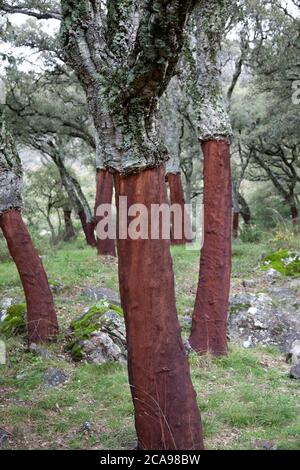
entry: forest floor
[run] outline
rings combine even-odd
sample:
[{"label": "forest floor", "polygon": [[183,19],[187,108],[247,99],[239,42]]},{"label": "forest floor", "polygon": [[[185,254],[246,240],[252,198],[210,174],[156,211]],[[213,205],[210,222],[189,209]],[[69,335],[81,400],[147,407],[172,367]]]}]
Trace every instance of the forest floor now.
[{"label": "forest floor", "polygon": [[[71,320],[80,315],[85,308],[91,306],[93,302],[82,294],[85,287],[108,287],[118,292],[117,269],[117,260],[96,258],[95,251],[84,246],[83,241],[65,244],[57,250],[44,250],[43,261],[50,279],[59,281],[64,285],[60,293],[54,295],[61,331],[59,341],[48,348],[54,356],[46,360],[27,351],[24,339],[20,337],[7,340],[7,365],[0,365],[0,432],[6,431],[9,435],[8,448],[17,449],[131,449],[135,447],[135,436],[132,405],[128,385],[126,367],[117,364],[99,365],[80,363],[74,364],[64,352],[65,336]],[[291,380],[288,376],[289,366],[280,352],[273,348],[244,349],[231,342],[229,356],[218,359],[190,356],[192,376],[204,424],[206,447],[210,449],[300,449],[300,394],[299,381]],[[172,248],[175,272],[178,314],[185,315],[192,310],[197,285],[199,253],[181,248]],[[243,290],[243,279],[255,279],[256,283],[253,292],[263,292],[265,288],[263,273],[258,269],[259,259],[267,250],[266,245],[238,243],[234,245],[232,294]],[[8,260],[0,261],[0,299],[11,298],[23,299],[19,278],[13,263]],[[43,381],[43,373],[51,367],[63,369],[69,377],[69,381],[61,387],[48,388]]]}]

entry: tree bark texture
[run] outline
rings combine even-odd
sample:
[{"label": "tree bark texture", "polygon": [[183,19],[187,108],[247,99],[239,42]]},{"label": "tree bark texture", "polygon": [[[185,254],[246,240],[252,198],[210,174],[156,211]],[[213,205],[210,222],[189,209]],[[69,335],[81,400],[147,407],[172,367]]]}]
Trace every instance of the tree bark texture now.
[{"label": "tree bark texture", "polygon": [[204,165],[204,244],[201,252],[200,271],[199,281],[193,317],[191,336],[189,341],[193,349],[201,354],[209,352],[217,356],[227,354],[227,325],[228,303],[230,288],[231,262],[231,226],[232,200],[230,154],[228,141],[211,141],[203,143]]},{"label": "tree bark texture", "polygon": [[[104,169],[97,169],[97,187],[96,191],[95,212],[95,219],[96,225],[101,221],[101,217],[97,216],[97,211],[98,207],[102,204],[112,204],[113,188],[113,177],[111,173]],[[115,240],[108,238],[102,241],[100,238],[96,238],[97,240],[97,247],[99,255],[105,255],[116,256],[115,244]]]},{"label": "tree bark texture", "polygon": [[9,251],[17,267],[24,290],[27,306],[27,319],[28,343],[46,342],[54,338],[58,332],[58,325],[52,295],[46,274],[41,261],[35,250],[27,229],[22,219],[20,210],[12,209],[8,211],[0,214],[0,225],[7,243]]},{"label": "tree bark texture", "polygon": [[[169,240],[119,240],[118,245],[120,290],[122,305],[124,310],[127,334],[129,380],[135,409],[135,419],[139,445],[139,449],[202,449],[203,445],[199,411],[196,404],[195,393],[190,379],[188,361],[181,338],[179,324],[176,313],[174,281]],[[139,174],[126,177],[115,174],[115,180],[117,207],[119,196],[127,196],[129,205],[139,203],[150,209],[150,204],[162,204],[167,202],[164,169],[162,165],[158,168],[147,170]],[[149,219],[149,231],[151,226]]]}]

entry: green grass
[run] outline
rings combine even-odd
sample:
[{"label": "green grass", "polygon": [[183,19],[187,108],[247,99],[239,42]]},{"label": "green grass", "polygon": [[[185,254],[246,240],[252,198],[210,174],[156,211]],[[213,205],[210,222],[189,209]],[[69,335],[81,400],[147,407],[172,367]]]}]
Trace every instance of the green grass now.
[{"label": "green grass", "polygon": [[[126,368],[119,365],[98,366],[80,363],[73,364],[64,353],[62,343],[70,321],[93,302],[81,295],[84,286],[105,286],[117,290],[117,262],[98,259],[95,251],[78,242],[74,244],[64,244],[60,250],[44,254],[43,261],[50,278],[59,280],[66,286],[55,298],[62,331],[60,341],[50,346],[55,358],[43,360],[27,352],[22,337],[11,339],[7,342],[8,360],[6,366],[0,366],[0,392],[1,428],[7,428],[13,435],[9,448],[68,449],[129,449],[135,446],[135,435],[132,405]],[[199,357],[195,355],[190,357],[192,375],[204,424],[206,447],[212,449],[254,449],[257,441],[265,440],[272,442],[280,449],[300,449],[300,416],[299,383],[288,378],[288,367],[283,356],[274,348],[245,350],[231,343],[229,356],[223,358]],[[177,247],[172,249],[175,276],[178,311],[181,316],[192,309],[198,280],[199,253]],[[266,245],[234,243],[233,252],[233,275],[235,279],[257,276],[260,256],[266,251]],[[11,262],[5,261],[0,264],[0,296],[17,296],[22,300],[23,296],[16,270]],[[64,386],[52,389],[46,387],[43,381],[45,370],[50,367],[63,368],[70,378]],[[84,427],[85,422],[91,423],[91,431],[87,432]]]}]

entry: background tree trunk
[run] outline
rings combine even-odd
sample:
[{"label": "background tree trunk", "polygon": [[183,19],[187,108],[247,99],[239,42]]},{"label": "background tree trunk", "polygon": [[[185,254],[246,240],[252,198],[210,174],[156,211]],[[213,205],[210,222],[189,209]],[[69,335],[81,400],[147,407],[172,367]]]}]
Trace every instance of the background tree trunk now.
[{"label": "background tree trunk", "polygon": [[[189,219],[189,215],[185,207],[185,200],[181,177],[180,173],[169,173],[165,176],[169,184],[170,192],[170,205],[176,204],[181,207],[182,215],[182,234],[181,238],[175,238],[174,227],[175,220],[174,218],[174,214],[172,211],[171,219],[171,223],[172,227],[171,232],[171,243],[174,245],[183,245],[191,241],[191,222]],[[186,227],[186,233],[185,233],[185,225]]]},{"label": "background tree trunk", "polygon": [[58,331],[58,325],[51,292],[46,274],[41,261],[34,248],[28,231],[22,219],[20,211],[12,209],[0,215],[0,225],[7,243],[9,251],[17,267],[25,293],[27,305],[27,320],[28,340],[29,344],[33,343],[48,341],[54,338]]},{"label": "background tree trunk", "polygon": [[[129,380],[135,409],[135,418],[139,449],[171,449],[175,450],[202,449],[203,444],[199,412],[196,403],[194,390],[190,379],[188,362],[180,334],[180,328],[176,313],[174,279],[168,240],[122,240],[118,239],[120,293],[125,316],[127,335]],[[151,204],[162,204],[167,202],[165,182],[164,166],[144,171],[138,174],[125,177],[115,174],[115,181],[117,208],[119,196],[128,196],[128,206],[138,203],[143,204],[150,210]]]},{"label": "background tree trunk", "polygon": [[238,195],[238,199],[240,208],[240,212],[244,221],[245,225],[251,225],[251,211],[249,206],[247,202],[240,192]]},{"label": "background tree trunk", "polygon": [[[97,216],[97,211],[98,207],[102,204],[112,204],[113,186],[113,177],[111,173],[104,169],[97,169],[97,187],[96,191],[95,212],[95,221],[96,225],[101,221],[101,217]],[[105,255],[116,256],[115,241],[109,238],[102,240],[96,237],[97,241],[97,247],[99,255]]]},{"label": "background tree trunk", "polygon": [[234,182],[233,183],[233,192],[232,190],[233,198],[233,225],[232,230],[234,239],[237,239],[239,234],[239,214],[240,210],[238,196],[238,183]]},{"label": "background tree trunk", "polygon": [[299,217],[298,208],[294,205],[292,205],[290,209],[291,211],[292,222],[295,226],[299,224]]},{"label": "background tree trunk", "polygon": [[74,176],[72,176],[67,168],[61,155],[61,151],[58,143],[54,141],[43,142],[43,146],[37,141],[35,141],[31,144],[37,149],[48,155],[57,167],[61,178],[62,184],[68,195],[70,201],[75,212],[78,216],[88,245],[95,247],[96,245],[96,240],[94,232],[95,224],[90,206],[83,192],[79,182]]},{"label": "background tree trunk", "polygon": [[189,340],[193,349],[199,353],[210,352],[216,356],[227,354],[227,325],[228,303],[230,287],[231,263],[231,233],[232,193],[231,182],[230,149],[227,141],[209,141],[202,144],[204,159],[204,243],[201,254],[199,282],[194,310],[191,335]]},{"label": "background tree trunk", "polygon": [[64,214],[65,230],[64,237],[63,236],[64,241],[69,241],[77,237],[76,236],[76,235],[72,221],[71,215],[72,211],[68,208],[64,208],[63,210]]},{"label": "background tree trunk", "polygon": [[233,221],[233,237],[234,239],[238,239],[239,231],[239,212],[234,212]]}]

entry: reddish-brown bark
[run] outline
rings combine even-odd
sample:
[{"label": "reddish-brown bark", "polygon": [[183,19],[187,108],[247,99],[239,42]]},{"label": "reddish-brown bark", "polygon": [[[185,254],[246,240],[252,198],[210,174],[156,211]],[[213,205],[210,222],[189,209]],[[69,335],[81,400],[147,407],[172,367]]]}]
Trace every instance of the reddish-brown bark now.
[{"label": "reddish-brown bark", "polygon": [[199,353],[210,352],[215,355],[223,355],[227,353],[227,321],[231,268],[231,225],[232,201],[230,155],[230,147],[226,141],[209,141],[202,144],[204,159],[204,244],[201,252],[200,271],[199,281],[193,317],[192,330],[190,338],[190,343],[193,349]]},{"label": "reddish-brown bark", "polygon": [[[118,239],[120,294],[125,317],[127,336],[129,378],[135,411],[135,420],[138,439],[138,448],[143,449],[202,449],[203,445],[200,414],[196,402],[196,395],[191,382],[187,357],[180,334],[180,328],[176,312],[173,270],[169,240],[144,240]],[[128,196],[128,206],[138,203],[143,204],[149,209],[152,204],[166,204],[167,200],[164,171],[164,166],[143,171],[143,172],[125,177],[115,174],[115,181],[117,208],[119,213],[119,196]]]},{"label": "reddish-brown bark", "polygon": [[95,225],[94,221],[91,222],[87,222],[87,220],[86,215],[84,211],[81,211],[78,215],[80,219],[81,223],[85,236],[87,244],[91,246],[96,247],[97,244],[94,231],[95,229]]},{"label": "reddish-brown bark", "polygon": [[236,239],[238,238],[239,226],[239,212],[234,212],[233,223],[233,235],[234,239]]},{"label": "reddish-brown bark", "polygon": [[22,218],[21,213],[17,210],[13,209],[0,215],[0,225],[7,243],[9,251],[17,267],[24,290],[27,304],[27,321],[28,339],[29,343],[43,342],[48,341],[54,338],[58,331],[58,325],[52,295],[46,274],[41,261],[34,248],[31,238]]},{"label": "reddish-brown bark", "polygon": [[[101,221],[102,217],[97,216],[97,211],[98,207],[102,204],[112,204],[113,186],[113,175],[106,170],[102,169],[97,169],[97,185],[95,207],[95,217],[96,225]],[[113,239],[108,238],[104,240],[97,238],[97,247],[99,255],[105,255],[116,256],[115,243]]]},{"label": "reddish-brown bark", "polygon": [[[187,242],[191,241],[191,225],[189,222],[189,216],[186,210],[185,205],[185,199],[184,194],[181,177],[180,173],[174,174],[169,172],[166,176],[166,180],[168,181],[170,190],[170,205],[176,204],[180,206],[182,213],[182,235],[179,239],[174,232],[174,214],[172,211],[171,218],[171,226],[172,224],[171,233],[171,243],[174,245],[182,245]],[[186,228],[184,227],[186,223]]]}]

